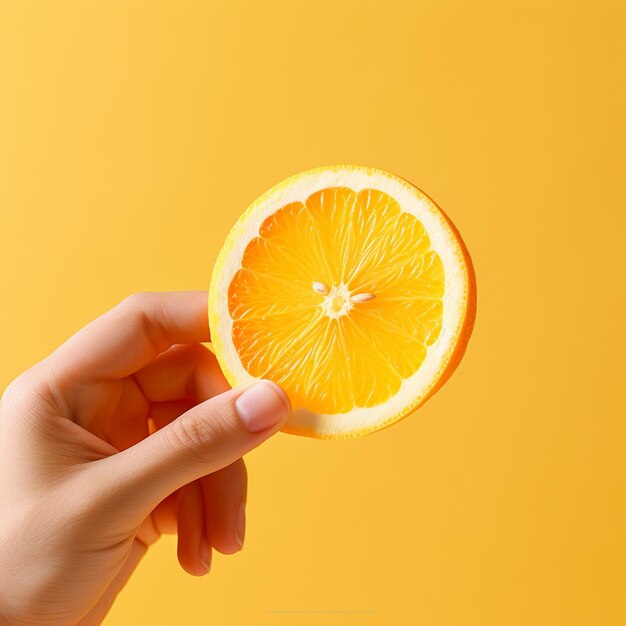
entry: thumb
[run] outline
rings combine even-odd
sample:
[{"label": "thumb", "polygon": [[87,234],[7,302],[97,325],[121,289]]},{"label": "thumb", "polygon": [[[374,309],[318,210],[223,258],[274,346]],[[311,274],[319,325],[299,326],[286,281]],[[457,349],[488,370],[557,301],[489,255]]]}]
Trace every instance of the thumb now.
[{"label": "thumb", "polygon": [[127,507],[127,512],[135,511],[142,519],[162,500],[177,489],[192,481],[229,465],[277,432],[286,420],[291,408],[289,400],[279,386],[269,381],[262,381],[230,390],[197,405],[166,426],[135,445],[114,455],[98,461],[98,491],[108,500],[112,499],[119,505],[121,499]]}]

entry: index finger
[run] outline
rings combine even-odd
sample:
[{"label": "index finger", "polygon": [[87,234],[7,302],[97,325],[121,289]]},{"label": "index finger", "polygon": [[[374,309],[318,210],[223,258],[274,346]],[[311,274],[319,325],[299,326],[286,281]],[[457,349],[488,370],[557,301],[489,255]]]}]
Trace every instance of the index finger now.
[{"label": "index finger", "polygon": [[146,365],[174,344],[210,342],[207,307],[208,291],[172,291],[168,292],[144,292],[133,294],[74,334],[48,357],[55,365],[55,371],[85,381],[119,379],[130,375]]}]

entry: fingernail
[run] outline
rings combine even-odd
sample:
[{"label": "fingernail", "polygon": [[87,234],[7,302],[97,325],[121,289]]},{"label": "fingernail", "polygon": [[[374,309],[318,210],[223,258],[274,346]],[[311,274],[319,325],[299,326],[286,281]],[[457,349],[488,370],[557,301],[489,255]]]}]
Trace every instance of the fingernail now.
[{"label": "fingernail", "polygon": [[199,559],[206,569],[206,573],[209,573],[211,566],[211,549],[206,538],[203,536],[200,541],[199,552]]},{"label": "fingernail", "polygon": [[243,545],[245,534],[245,528],[246,524],[245,511],[245,506],[242,502],[238,511],[235,535],[236,540],[239,545],[240,551],[243,547]]},{"label": "fingernail", "polygon": [[259,432],[276,425],[284,420],[290,412],[290,404],[286,395],[279,386],[272,382],[264,380],[251,387],[238,397],[235,403],[238,414],[246,429],[251,433]]}]

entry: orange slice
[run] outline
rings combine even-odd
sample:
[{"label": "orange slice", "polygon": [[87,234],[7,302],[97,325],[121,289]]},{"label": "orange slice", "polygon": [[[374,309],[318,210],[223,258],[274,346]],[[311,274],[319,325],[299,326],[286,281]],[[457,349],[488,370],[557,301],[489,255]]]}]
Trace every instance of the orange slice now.
[{"label": "orange slice", "polygon": [[386,427],[411,413],[442,385],[459,363],[471,333],[475,315],[476,289],[471,259],[455,226],[428,196],[403,179],[383,171],[365,167],[340,165],[318,168],[292,176],[258,198],[239,219],[228,236],[216,262],[209,292],[209,321],[212,331],[213,347],[226,378],[232,386],[259,379],[273,380],[287,392],[294,410],[283,431],[326,439],[350,438]]}]

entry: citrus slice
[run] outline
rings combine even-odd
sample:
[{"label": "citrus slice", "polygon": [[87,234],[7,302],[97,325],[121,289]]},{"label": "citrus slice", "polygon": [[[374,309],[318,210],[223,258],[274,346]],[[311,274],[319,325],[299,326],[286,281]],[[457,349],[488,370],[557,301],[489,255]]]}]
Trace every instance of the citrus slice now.
[{"label": "citrus slice", "polygon": [[351,438],[386,427],[411,413],[441,386],[461,360],[472,329],[475,315],[475,279],[470,257],[455,226],[428,196],[403,179],[378,169],[347,165],[321,167],[292,176],[269,190],[254,202],[233,226],[215,263],[209,294],[209,316],[214,352],[231,386],[264,378],[279,384],[290,398],[294,410],[283,431],[325,439]]}]

